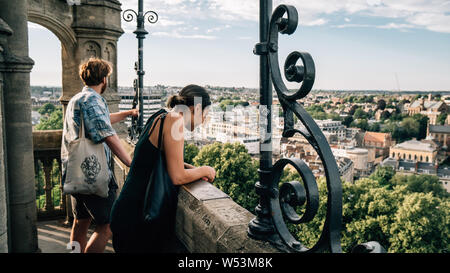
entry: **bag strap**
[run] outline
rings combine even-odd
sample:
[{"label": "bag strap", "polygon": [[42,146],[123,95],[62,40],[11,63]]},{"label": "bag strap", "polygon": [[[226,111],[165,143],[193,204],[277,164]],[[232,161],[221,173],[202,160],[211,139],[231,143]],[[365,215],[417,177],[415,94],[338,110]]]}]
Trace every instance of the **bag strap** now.
[{"label": "bag strap", "polygon": [[161,149],[161,143],[162,141],[164,121],[167,114],[168,113],[163,113],[160,119],[161,121],[160,125],[160,129],[158,139],[158,149]]},{"label": "bag strap", "polygon": [[[156,126],[156,125],[159,120],[158,118],[159,118],[162,113],[160,113],[160,114],[156,116],[153,120],[153,122],[151,126],[151,128],[148,134],[148,136],[152,136],[151,135],[153,131]],[[156,123],[155,121],[156,119]]]},{"label": "bag strap", "polygon": [[85,129],[84,126],[83,113],[81,109],[80,110],[80,126],[79,135],[79,139],[84,138],[85,138],[85,131],[84,133]]},{"label": "bag strap", "polygon": [[167,114],[167,112],[165,112],[155,118],[156,121],[153,122],[152,127],[148,135],[148,137],[150,137],[155,128],[157,123],[161,120],[159,133],[158,140],[158,144],[157,148],[160,149],[161,145],[162,133],[164,122],[164,120]]}]

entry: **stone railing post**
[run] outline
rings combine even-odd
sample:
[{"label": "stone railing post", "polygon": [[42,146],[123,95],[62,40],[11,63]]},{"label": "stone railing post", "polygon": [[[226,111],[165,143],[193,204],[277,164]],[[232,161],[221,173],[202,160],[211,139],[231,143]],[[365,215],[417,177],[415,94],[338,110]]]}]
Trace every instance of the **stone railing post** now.
[{"label": "stone railing post", "polygon": [[44,189],[45,191],[45,199],[46,201],[45,206],[45,210],[48,211],[53,211],[54,207],[52,195],[52,188],[53,190],[52,179],[53,159],[51,158],[46,157],[41,160],[43,164],[44,175],[45,183]]}]

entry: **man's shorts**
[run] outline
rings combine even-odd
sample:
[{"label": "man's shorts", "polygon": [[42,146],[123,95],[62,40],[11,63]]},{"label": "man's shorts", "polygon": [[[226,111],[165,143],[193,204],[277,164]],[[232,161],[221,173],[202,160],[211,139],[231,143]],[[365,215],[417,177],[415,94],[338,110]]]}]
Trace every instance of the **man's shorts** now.
[{"label": "man's shorts", "polygon": [[109,188],[108,197],[104,198],[96,195],[74,194],[71,195],[72,209],[73,214],[75,219],[85,219],[92,218],[97,225],[109,224],[110,220],[110,213],[114,202],[116,198],[116,194],[117,186],[114,182],[109,184]]}]

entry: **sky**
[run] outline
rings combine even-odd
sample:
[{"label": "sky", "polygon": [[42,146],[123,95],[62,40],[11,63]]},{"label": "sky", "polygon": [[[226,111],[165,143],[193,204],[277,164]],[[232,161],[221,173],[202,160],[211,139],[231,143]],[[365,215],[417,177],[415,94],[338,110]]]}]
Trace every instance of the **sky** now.
[{"label": "sky", "polygon": [[[352,90],[408,90],[437,91],[450,90],[450,0],[274,0],[274,8],[281,3],[295,6],[299,14],[299,26],[293,35],[280,35],[279,46],[280,64],[283,65],[286,58],[292,51],[307,51],[313,56],[316,67],[316,81],[313,89]],[[144,53],[145,85],[162,85],[181,86],[193,83],[203,85],[256,88],[259,84],[259,57],[253,54],[253,46],[259,42],[259,0],[144,0],[144,11],[151,10],[158,12],[159,20],[156,24],[145,23],[148,34],[144,42]],[[61,86],[61,47],[57,37],[48,30],[29,22],[30,57],[36,62],[31,75],[31,85]],[[118,86],[131,86],[135,76],[134,63],[137,59],[137,40],[133,33],[137,23],[121,21],[125,32],[118,41]],[[137,0],[122,0],[122,9],[137,9]],[[299,84],[286,84],[290,88],[297,88]]]}]

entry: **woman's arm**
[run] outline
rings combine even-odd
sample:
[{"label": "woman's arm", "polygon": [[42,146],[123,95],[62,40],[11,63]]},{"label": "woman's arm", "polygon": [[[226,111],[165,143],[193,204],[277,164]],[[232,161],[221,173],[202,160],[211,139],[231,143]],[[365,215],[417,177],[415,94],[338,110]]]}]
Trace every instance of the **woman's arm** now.
[{"label": "woman's arm", "polygon": [[[185,162],[184,164],[184,168],[187,169],[195,169],[196,167],[192,165]],[[206,177],[202,177],[201,179],[205,181],[209,181],[210,180]]]},{"label": "woman's arm", "polygon": [[132,110],[123,111],[115,113],[111,113],[110,116],[111,125],[112,124],[114,124],[123,120],[127,117],[131,115],[134,116],[138,116],[139,112],[138,109],[130,109]]},{"label": "woman's arm", "polygon": [[[193,182],[203,178],[207,177],[209,182],[213,181],[215,176],[215,172],[213,168],[206,166],[190,169],[185,169],[185,165],[183,155],[184,144],[183,127],[183,119],[181,115],[175,113],[171,113],[167,115],[164,125],[163,132],[163,145],[167,162],[167,170],[174,185],[181,185]],[[158,132],[156,127],[154,131]]]}]

